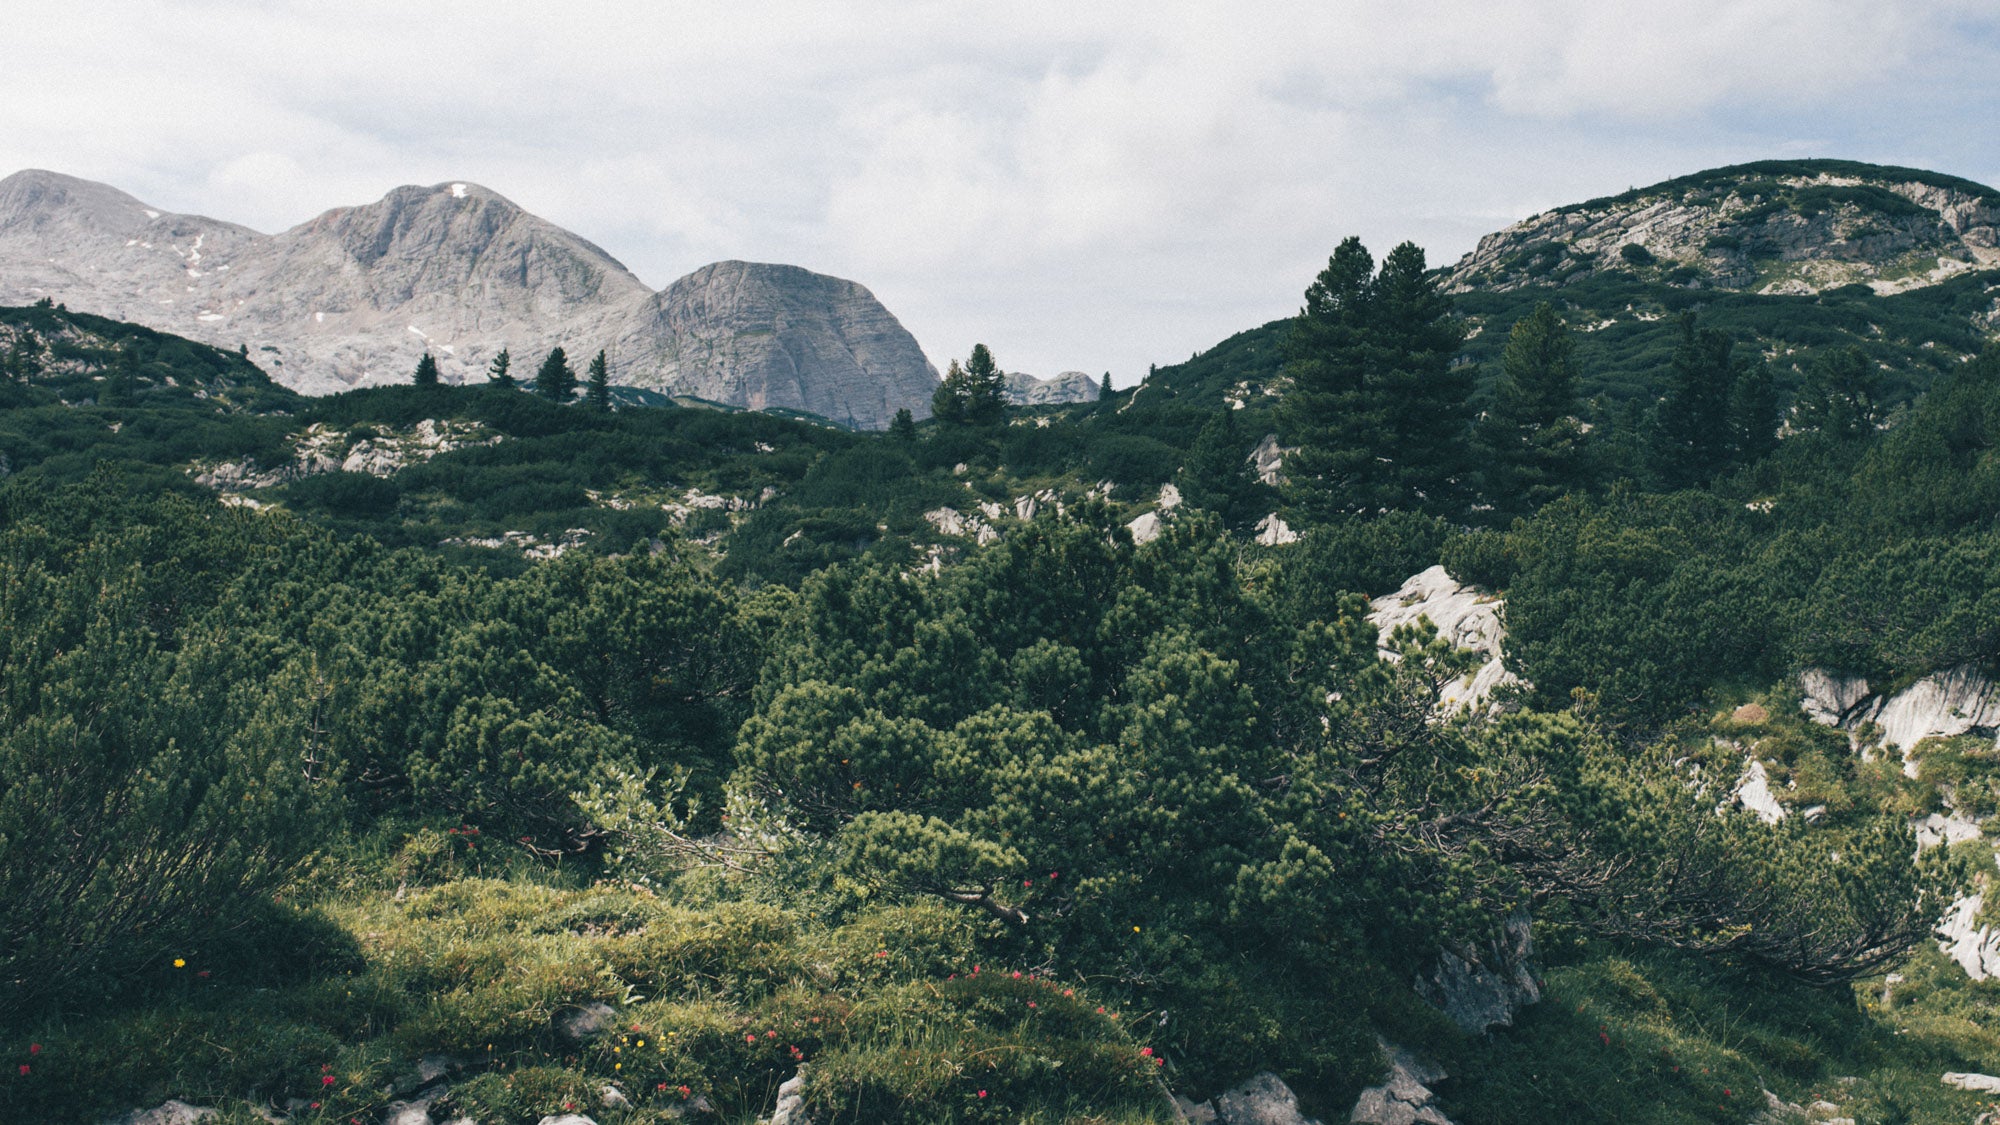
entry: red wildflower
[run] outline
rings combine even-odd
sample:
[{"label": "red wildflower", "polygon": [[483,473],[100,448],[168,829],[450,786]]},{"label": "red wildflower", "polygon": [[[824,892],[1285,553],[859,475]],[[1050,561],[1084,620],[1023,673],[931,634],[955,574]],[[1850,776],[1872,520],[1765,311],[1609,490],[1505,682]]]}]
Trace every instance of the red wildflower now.
[{"label": "red wildflower", "polygon": [[32,1068],[27,1064],[21,1064],[18,1069],[21,1076],[26,1076],[30,1074]]},{"label": "red wildflower", "polygon": [[31,1043],[29,1049],[30,1056],[38,1055],[43,1049],[41,1044],[37,1043]]},{"label": "red wildflower", "polygon": [[322,1086],[324,1087],[334,1085],[336,1080],[334,1076],[329,1074],[322,1077]]}]

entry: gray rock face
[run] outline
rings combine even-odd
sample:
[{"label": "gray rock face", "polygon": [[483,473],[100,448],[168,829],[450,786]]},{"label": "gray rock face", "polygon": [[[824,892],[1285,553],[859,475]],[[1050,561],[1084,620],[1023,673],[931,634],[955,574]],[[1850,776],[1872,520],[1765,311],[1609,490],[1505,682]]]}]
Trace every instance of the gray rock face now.
[{"label": "gray rock face", "polygon": [[1384,1084],[1362,1090],[1350,1115],[1349,1122],[1370,1125],[1453,1125],[1438,1106],[1430,1086],[1446,1077],[1442,1069],[1422,1062],[1410,1053],[1385,1042],[1382,1049],[1391,1066],[1389,1078]]},{"label": "gray rock face", "polygon": [[1415,984],[1418,993],[1469,1034],[1482,1034],[1495,1027],[1511,1027],[1517,1011],[1540,1001],[1540,984],[1534,968],[1531,923],[1526,911],[1518,911],[1509,917],[1499,933],[1482,947],[1444,950],[1430,968],[1419,974]]},{"label": "gray rock face", "polygon": [[1448,711],[1484,704],[1496,687],[1521,681],[1503,665],[1504,628],[1504,601],[1495,595],[1459,584],[1440,564],[1411,577],[1396,592],[1373,599],[1368,620],[1378,628],[1383,653],[1395,628],[1427,617],[1437,628],[1438,634],[1459,648],[1471,649],[1487,658],[1469,678],[1447,685],[1441,692],[1441,702]]},{"label": "gray rock face", "polygon": [[221,1116],[220,1111],[209,1107],[198,1107],[176,1100],[170,1100],[150,1110],[135,1110],[124,1116],[110,1120],[105,1125],[196,1125],[217,1119]]},{"label": "gray rock face", "polygon": [[600,1001],[584,1005],[571,1005],[560,1008],[551,1017],[552,1027],[562,1039],[573,1044],[585,1043],[605,1033],[617,1018],[615,1010]]},{"label": "gray rock face", "polygon": [[1544,212],[1488,236],[1451,271],[1447,289],[1511,289],[1569,279],[1612,268],[1688,286],[1778,294],[1807,294],[1861,282],[1884,294],[1933,284],[1964,271],[2000,264],[2000,204],[1968,185],[1914,178],[1899,169],[1806,168],[1779,175],[1746,174],[1685,177],[1620,197]]},{"label": "gray rock face", "polygon": [[679,280],[637,309],[613,347],[626,383],[759,409],[785,408],[804,410],[866,429],[885,429],[898,408],[909,408],[916,419],[927,418],[939,377],[911,336],[864,286],[791,266],[729,261],[709,265]]},{"label": "gray rock face", "polygon": [[1283,1081],[1273,1074],[1265,1072],[1218,1096],[1214,1102],[1215,1121],[1220,1125],[1320,1125],[1317,1121],[1303,1116],[1299,1109],[1296,1096]]},{"label": "gray rock face", "polygon": [[607,349],[612,381],[756,409],[796,408],[868,428],[884,428],[899,407],[925,418],[938,376],[907,331],[860,285],[793,267],[726,262],[702,268],[657,295],[602,249],[478,185],[460,182],[397,188],[376,203],[335,209],[275,236],[195,215],[165,214],[112,187],[33,169],[0,180],[0,304],[27,304],[48,296],[75,309],[128,320],[229,349],[241,344],[278,383],[312,394],[409,380],[421,354],[433,353],[445,382],[482,382],[492,356],[509,348],[516,377],[525,381],[550,349],[560,344],[580,370],[594,352]]},{"label": "gray rock face", "polygon": [[1099,398],[1100,384],[1096,379],[1081,371],[1067,371],[1048,378],[1040,378],[1025,373],[1009,372],[1004,374],[1004,396],[1010,404],[1021,406],[1053,405],[1078,402],[1094,402]]},{"label": "gray rock face", "polygon": [[1859,736],[1871,723],[1884,748],[1902,752],[1905,773],[1914,778],[1919,768],[1912,752],[1925,738],[1970,735],[2000,739],[2000,687],[1975,665],[1967,664],[1928,676],[1890,696],[1872,693],[1866,680],[1813,668],[1801,675],[1802,711],[1819,723],[1841,727]]}]

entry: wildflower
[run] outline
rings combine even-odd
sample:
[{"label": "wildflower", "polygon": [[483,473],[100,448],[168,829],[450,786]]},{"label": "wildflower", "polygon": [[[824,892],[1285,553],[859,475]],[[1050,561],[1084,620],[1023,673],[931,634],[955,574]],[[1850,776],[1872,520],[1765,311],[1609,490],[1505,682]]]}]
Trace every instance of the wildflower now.
[{"label": "wildflower", "polygon": [[1135,924],[1132,929],[1135,934],[1141,932],[1141,927]]},{"label": "wildflower", "polygon": [[1021,882],[1024,888],[1031,888],[1033,885],[1033,880],[1029,879],[1025,879]]},{"label": "wildflower", "polygon": [[184,968],[186,964],[185,960],[182,958],[175,958],[173,961],[173,966],[177,969]]},{"label": "wildflower", "polygon": [[1150,1047],[1145,1047],[1140,1049],[1140,1055],[1143,1057],[1151,1057],[1153,1054],[1153,1049]]},{"label": "wildflower", "polygon": [[981,1099],[986,1098],[988,1092],[984,1089],[980,1089],[977,1094],[977,1097]]},{"label": "wildflower", "polygon": [[336,1080],[334,1076],[329,1074],[322,1077],[322,1086],[325,1087],[334,1085]]},{"label": "wildflower", "polygon": [[766,1039],[773,1039],[777,1038],[777,1034],[775,1030],[767,1030],[766,1035]]},{"label": "wildflower", "polygon": [[29,1049],[31,1056],[39,1054],[43,1049],[41,1044],[37,1043],[31,1043]]},{"label": "wildflower", "polygon": [[757,1041],[757,1038],[754,1033],[746,1033],[745,1038],[747,1043],[754,1045]]},{"label": "wildflower", "polygon": [[28,1064],[21,1064],[18,1068],[20,1076],[26,1076],[30,1074],[31,1068]]},{"label": "wildflower", "polygon": [[1073,989],[1065,989],[1062,994],[1065,997],[1072,997],[1074,993]]},{"label": "wildflower", "polygon": [[1028,1001],[1027,1006],[1032,1009],[1037,1007],[1036,1001]]},{"label": "wildflower", "polygon": [[1164,1067],[1164,1057],[1157,1057],[1154,1059],[1156,1066]]},{"label": "wildflower", "polygon": [[682,1098],[688,1098],[691,1094],[691,1088],[684,1084],[677,1087],[677,1089]]},{"label": "wildflower", "polygon": [[1012,979],[1018,980],[1021,979],[1022,975],[1019,971],[1014,971],[1012,974]]},{"label": "wildflower", "polygon": [[310,1109],[317,1110],[321,1108],[321,1103],[317,1102],[312,1102],[309,1107]]},{"label": "wildflower", "polygon": [[201,970],[196,974],[198,978],[206,979],[211,976],[211,970]]}]

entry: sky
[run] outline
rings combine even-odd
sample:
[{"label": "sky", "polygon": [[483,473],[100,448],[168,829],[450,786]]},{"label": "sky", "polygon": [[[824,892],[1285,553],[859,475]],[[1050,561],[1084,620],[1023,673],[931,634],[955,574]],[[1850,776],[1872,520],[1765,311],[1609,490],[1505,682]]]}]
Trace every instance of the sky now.
[{"label": "sky", "polygon": [[35,166],[110,183],[164,210],[199,213],[273,232],[406,184],[475,181],[604,247],[653,288],[722,258],[791,263],[864,283],[907,326],[939,368],[983,341],[1008,371],[1110,373],[1119,386],[1298,307],[1302,293],[1341,238],[1358,234],[1378,256],[1405,239],[1449,265],[1489,233],[1544,209],[1719,165],[1763,158],[1823,156],[1919,167],[2000,185],[2000,6],[1989,0],[1436,0],[1429,2],[1097,0],[1086,3],[755,0],[77,0],[9,6],[0,45],[0,175]]}]

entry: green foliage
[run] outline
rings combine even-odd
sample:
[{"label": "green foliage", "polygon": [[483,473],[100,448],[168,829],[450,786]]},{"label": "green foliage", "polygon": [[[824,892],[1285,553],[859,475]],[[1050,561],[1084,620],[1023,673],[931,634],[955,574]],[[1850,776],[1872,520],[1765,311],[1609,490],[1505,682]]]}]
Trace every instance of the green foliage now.
[{"label": "green foliage", "polygon": [[1249,459],[1249,449],[1237,425],[1235,409],[1219,410],[1202,428],[1175,478],[1184,502],[1192,508],[1213,512],[1231,530],[1245,529],[1272,510],[1277,498],[1274,490],[1259,480]]},{"label": "green foliage", "polygon": [[503,347],[489,364],[488,373],[489,386],[499,389],[512,390],[516,388],[517,382],[511,372],[511,356],[509,350]]},{"label": "green foliage", "polygon": [[1407,242],[1392,250],[1377,274],[1371,257],[1357,238],[1344,241],[1311,287],[1285,347],[1289,379],[1281,420],[1289,440],[1301,448],[1287,461],[1291,503],[1317,518],[1339,515],[1370,515],[1393,508],[1455,515],[1466,506],[1469,490],[1463,438],[1468,422],[1472,373],[1453,363],[1465,334],[1416,246]]},{"label": "green foliage", "polygon": [[577,379],[562,348],[557,345],[545,358],[533,379],[532,386],[536,393],[549,400],[558,403],[567,403],[574,394],[577,383]]},{"label": "green foliage", "polygon": [[1512,328],[1491,403],[1477,425],[1474,436],[1483,458],[1487,479],[1484,491],[1500,514],[1509,515],[1531,511],[1571,490],[1587,485],[1591,474],[1586,437],[1579,415],[1573,338],[1549,302],[1543,302]]},{"label": "green foliage", "polygon": [[588,367],[588,378],[584,401],[588,408],[598,413],[607,413],[611,408],[611,397],[606,353],[602,349],[593,358]]},{"label": "green foliage", "polygon": [[440,385],[440,376],[435,358],[427,351],[420,359],[414,372],[412,382],[417,388],[434,388]]},{"label": "green foliage", "polygon": [[961,367],[956,360],[951,361],[944,378],[934,395],[932,404],[933,416],[942,423],[980,427],[997,425],[1005,414],[1004,377],[986,344],[975,344],[965,365]]}]

